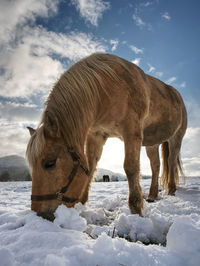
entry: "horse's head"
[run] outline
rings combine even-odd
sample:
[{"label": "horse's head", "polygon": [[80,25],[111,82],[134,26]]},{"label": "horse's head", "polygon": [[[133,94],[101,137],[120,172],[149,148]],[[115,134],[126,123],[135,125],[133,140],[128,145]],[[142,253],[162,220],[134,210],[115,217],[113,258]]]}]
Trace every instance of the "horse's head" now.
[{"label": "horse's head", "polygon": [[68,207],[73,207],[75,203],[79,202],[85,191],[88,183],[88,171],[86,167],[86,160],[83,152],[80,147],[68,147],[65,143],[54,120],[47,124],[44,124],[36,130],[28,127],[31,137],[27,147],[27,157],[32,173],[32,200],[31,209],[37,212],[37,214],[50,220],[55,219],[53,214],[59,204],[64,204]]}]

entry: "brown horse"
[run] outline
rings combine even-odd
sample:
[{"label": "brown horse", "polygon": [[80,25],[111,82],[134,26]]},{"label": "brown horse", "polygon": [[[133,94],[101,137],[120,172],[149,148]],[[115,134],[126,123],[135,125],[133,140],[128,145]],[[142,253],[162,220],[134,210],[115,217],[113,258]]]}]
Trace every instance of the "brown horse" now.
[{"label": "brown horse", "polygon": [[162,144],[163,170],[161,180],[169,195],[174,195],[179,174],[182,173],[179,155],[182,141],[187,125],[187,115],[184,103],[177,90],[157,79],[144,73],[139,67],[117,56],[106,54],[93,54],[75,64],[63,74],[53,88],[46,103],[41,122],[36,130],[29,128],[31,138],[27,147],[27,158],[32,171],[32,209],[45,218],[52,220],[54,212],[58,205],[63,203],[70,207],[79,202],[85,203],[88,199],[89,189],[97,163],[101,156],[103,146],[109,137],[118,137],[124,141],[125,151],[124,169],[127,176],[129,187],[129,205],[131,212],[142,215],[143,199],[140,183],[140,150],[142,145],[146,147],[147,154],[150,160],[152,172],[152,181],[148,198],[150,200],[156,199],[158,192],[158,179],[160,164],[158,148]]}]

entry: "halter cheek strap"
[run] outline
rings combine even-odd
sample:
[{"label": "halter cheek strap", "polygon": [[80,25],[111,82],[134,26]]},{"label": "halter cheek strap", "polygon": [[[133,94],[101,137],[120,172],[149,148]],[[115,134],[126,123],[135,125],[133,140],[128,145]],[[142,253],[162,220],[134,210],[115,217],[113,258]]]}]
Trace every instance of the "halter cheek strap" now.
[{"label": "halter cheek strap", "polygon": [[87,176],[89,176],[89,171],[86,166],[82,163],[79,156],[75,151],[73,147],[67,147],[68,151],[71,155],[74,165],[74,166],[70,174],[67,179],[68,181],[67,185],[63,187],[57,192],[55,194],[37,195],[31,195],[31,200],[34,201],[39,201],[56,200],[71,203],[78,201],[78,199],[65,197],[64,195],[68,189],[73,180],[77,173],[79,167],[81,167]]}]

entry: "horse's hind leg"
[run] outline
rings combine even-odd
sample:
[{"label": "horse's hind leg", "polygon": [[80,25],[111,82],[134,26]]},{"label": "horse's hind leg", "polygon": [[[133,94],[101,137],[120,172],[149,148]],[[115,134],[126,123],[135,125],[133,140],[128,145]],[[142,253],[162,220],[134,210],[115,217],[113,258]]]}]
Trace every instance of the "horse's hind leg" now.
[{"label": "horse's hind leg", "polygon": [[168,142],[169,148],[168,167],[169,167],[168,184],[168,194],[171,195],[175,195],[176,188],[176,184],[177,186],[179,176],[178,171],[178,165],[180,149],[181,147],[182,137],[181,137],[177,134],[171,138]]},{"label": "horse's hind leg", "polygon": [[90,186],[91,180],[92,182],[93,175],[96,169],[97,164],[100,158],[102,153],[103,147],[108,137],[106,134],[103,134],[98,132],[96,133],[90,133],[87,138],[86,151],[88,162],[90,174],[88,182],[87,188],[84,193],[82,197],[81,201],[83,204],[88,201],[88,197]]},{"label": "horse's hind leg", "polygon": [[153,146],[146,146],[146,151],[148,158],[149,158],[152,172],[152,179],[150,188],[149,193],[147,200],[148,201],[150,202],[155,200],[157,198],[158,194],[158,179],[160,168],[159,148],[159,145],[155,145]]}]

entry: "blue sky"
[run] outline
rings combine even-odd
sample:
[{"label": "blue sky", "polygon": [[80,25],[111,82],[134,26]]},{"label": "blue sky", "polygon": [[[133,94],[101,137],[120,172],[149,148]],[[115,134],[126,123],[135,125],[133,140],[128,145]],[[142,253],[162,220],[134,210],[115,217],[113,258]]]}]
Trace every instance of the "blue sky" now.
[{"label": "blue sky", "polygon": [[[178,89],[182,95],[187,107],[189,120],[187,130],[182,149],[182,156],[185,170],[187,175],[200,175],[200,125],[199,116],[200,112],[199,71],[200,55],[199,51],[200,43],[200,18],[199,14],[200,4],[199,0],[156,0],[148,1],[114,0],[110,1],[96,0],[18,0],[13,1],[1,0],[0,5],[0,114],[0,156],[12,154],[18,154],[24,156],[27,143],[29,136],[25,126],[30,125],[36,127],[40,119],[44,102],[47,97],[52,86],[62,73],[72,64],[82,58],[94,52],[104,52],[113,53],[137,64],[147,73],[156,77]],[[106,145],[99,166],[122,173],[123,157],[123,143],[117,140],[111,140]],[[142,148],[141,163],[142,174],[150,174],[149,163]]]}]

